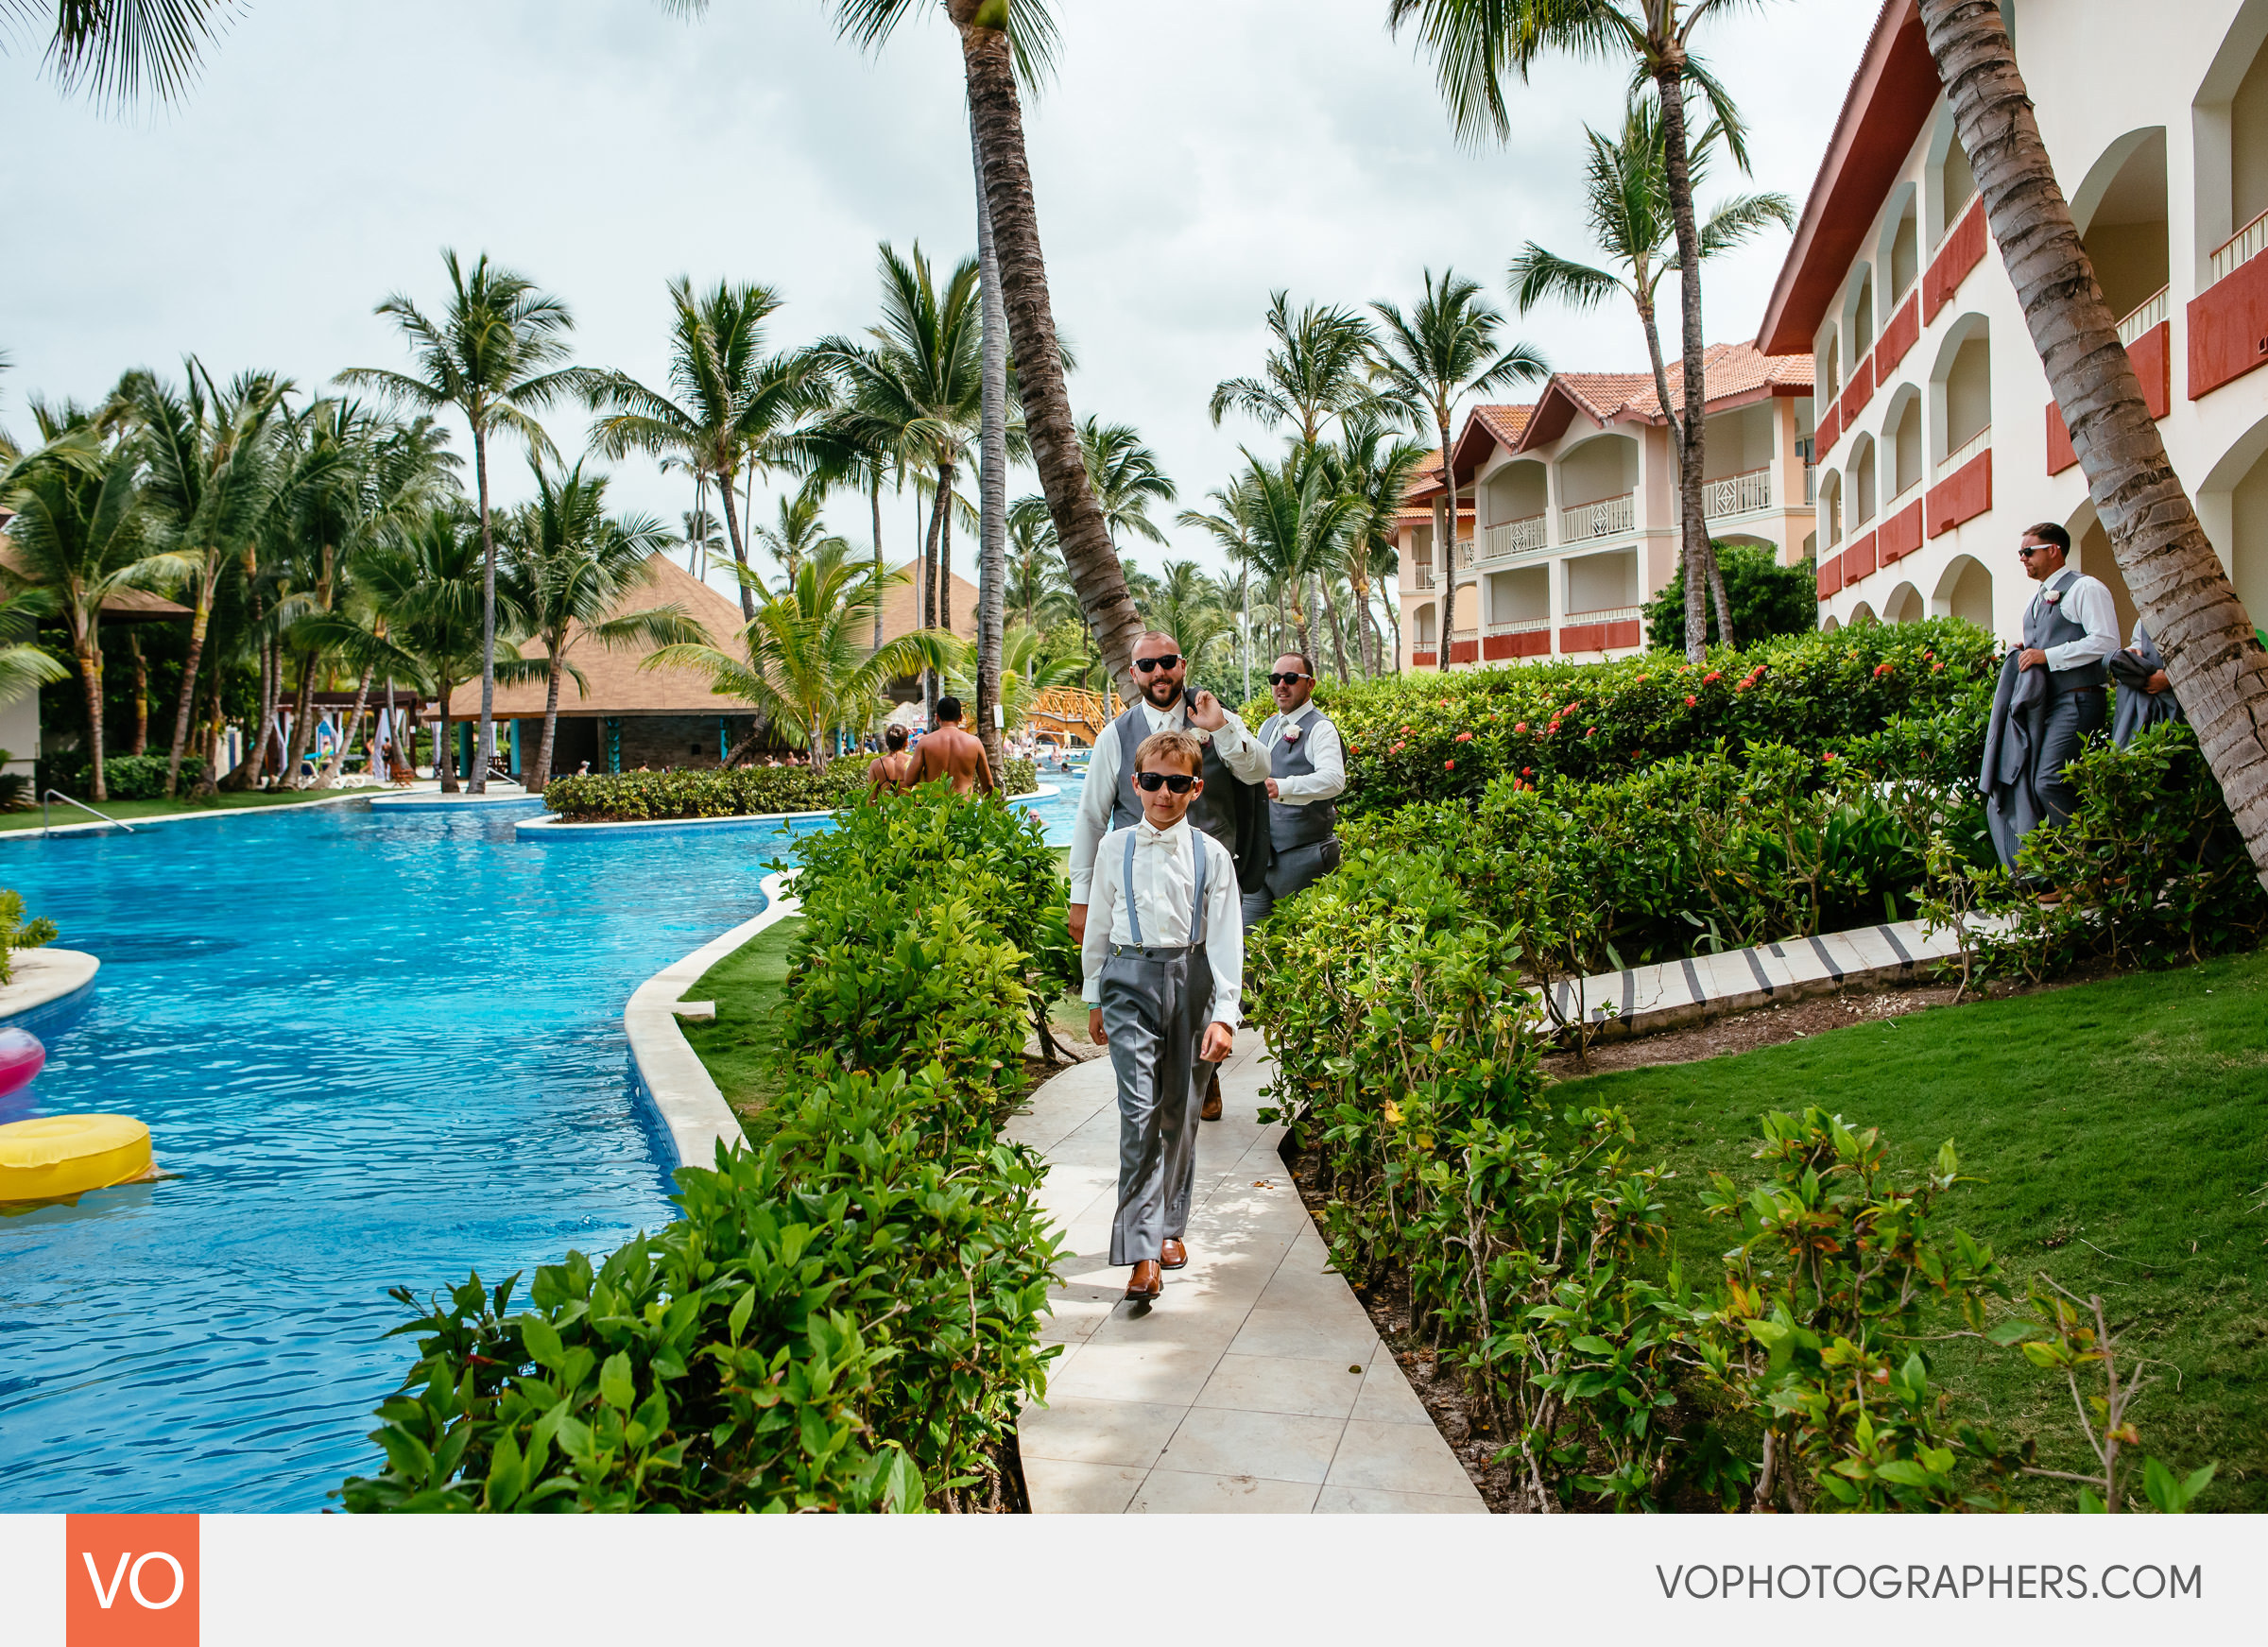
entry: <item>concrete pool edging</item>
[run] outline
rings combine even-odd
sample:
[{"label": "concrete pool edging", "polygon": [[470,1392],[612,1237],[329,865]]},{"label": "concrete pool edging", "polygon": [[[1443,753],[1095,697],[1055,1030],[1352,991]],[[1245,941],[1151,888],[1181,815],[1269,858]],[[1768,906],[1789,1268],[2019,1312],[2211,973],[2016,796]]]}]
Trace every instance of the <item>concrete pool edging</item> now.
[{"label": "concrete pool edging", "polygon": [[720,1141],[731,1149],[747,1142],[739,1122],[680,1029],[678,1009],[685,993],[713,967],[773,924],[800,913],[800,902],[783,892],[783,874],[774,873],[760,884],[767,901],[764,911],[653,974],[633,991],[623,1014],[639,1089],[661,1121],[677,1159],[668,1168],[709,1165]]},{"label": "concrete pool edging", "polygon": [[81,1004],[93,991],[101,962],[92,953],[67,949],[44,948],[13,952],[12,964],[15,975],[12,981],[0,986],[0,1028],[30,1028],[32,1020],[47,1021]]},{"label": "concrete pool edging", "polygon": [[326,793],[315,798],[268,806],[228,806],[111,821],[94,821],[42,827],[28,826],[0,831],[0,840],[43,838],[46,836],[82,833],[129,828],[133,832],[148,826],[223,817],[282,814],[357,800],[373,801],[380,794],[399,794],[404,792],[366,785],[349,790]]},{"label": "concrete pool edging", "polygon": [[[808,818],[832,818],[837,809],[684,818],[570,821],[549,815],[515,824],[515,834],[558,835],[597,834],[609,832],[789,823]],[[1036,790],[1004,798],[1005,802],[1019,802],[1050,798],[1060,792],[1057,786],[1044,784]]]}]

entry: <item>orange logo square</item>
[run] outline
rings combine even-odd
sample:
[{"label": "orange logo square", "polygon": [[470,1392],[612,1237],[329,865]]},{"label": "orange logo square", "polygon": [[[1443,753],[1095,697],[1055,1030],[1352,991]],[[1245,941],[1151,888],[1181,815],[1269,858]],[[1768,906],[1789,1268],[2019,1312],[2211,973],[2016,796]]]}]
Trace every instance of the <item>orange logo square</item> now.
[{"label": "orange logo square", "polygon": [[197,1647],[199,1641],[198,1518],[195,1515],[71,1515],[66,1517],[66,1647]]}]

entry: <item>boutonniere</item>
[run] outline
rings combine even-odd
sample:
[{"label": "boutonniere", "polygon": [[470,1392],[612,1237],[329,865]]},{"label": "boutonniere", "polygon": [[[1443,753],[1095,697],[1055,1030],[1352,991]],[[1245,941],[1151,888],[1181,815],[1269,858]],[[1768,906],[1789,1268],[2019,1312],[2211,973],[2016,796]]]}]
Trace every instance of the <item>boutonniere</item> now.
[{"label": "boutonniere", "polygon": [[2063,590],[2050,590],[2043,592],[2043,601],[2052,606],[2059,605],[2064,593]]},{"label": "boutonniere", "polygon": [[1296,744],[1301,735],[1300,728],[1292,727],[1287,729],[1283,734],[1283,742],[1290,744]]}]

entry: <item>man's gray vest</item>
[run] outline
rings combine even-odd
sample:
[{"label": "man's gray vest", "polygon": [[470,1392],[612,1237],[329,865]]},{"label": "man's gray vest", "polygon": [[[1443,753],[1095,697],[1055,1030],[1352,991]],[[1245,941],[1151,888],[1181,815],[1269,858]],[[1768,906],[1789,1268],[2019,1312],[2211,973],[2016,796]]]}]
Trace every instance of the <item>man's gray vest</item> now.
[{"label": "man's gray vest", "polygon": [[[1220,842],[1235,857],[1237,831],[1231,784],[1237,780],[1216,752],[1211,739],[1200,731],[1204,741],[1200,776],[1205,781],[1205,791],[1194,798],[1187,815],[1190,823]],[[1145,815],[1135,781],[1138,747],[1152,734],[1146,709],[1140,702],[1129,707],[1112,726],[1121,750],[1110,824],[1111,829],[1129,827]],[[1188,728],[1186,696],[1175,705],[1176,725]]]},{"label": "man's gray vest", "polygon": [[[1270,842],[1279,853],[1331,839],[1335,831],[1335,799],[1297,804],[1269,802]],[[1271,777],[1278,780],[1314,775],[1315,768],[1313,759],[1313,737],[1315,727],[1326,722],[1319,710],[1311,703],[1293,716],[1271,715],[1259,731],[1263,746],[1280,729],[1297,726],[1301,731],[1297,740],[1277,737],[1271,752]]]},{"label": "man's gray vest", "polygon": [[[2080,575],[2075,569],[2067,568],[2045,583],[2027,611],[2024,626],[2024,646],[2044,649],[2082,639],[2088,634],[2084,626],[2065,614],[2060,604],[2051,604],[2043,598],[2048,591],[2066,592]],[[2050,691],[2057,695],[2086,688],[2100,688],[2107,682],[2107,671],[2103,660],[2094,660],[2075,669],[2049,671]]]}]

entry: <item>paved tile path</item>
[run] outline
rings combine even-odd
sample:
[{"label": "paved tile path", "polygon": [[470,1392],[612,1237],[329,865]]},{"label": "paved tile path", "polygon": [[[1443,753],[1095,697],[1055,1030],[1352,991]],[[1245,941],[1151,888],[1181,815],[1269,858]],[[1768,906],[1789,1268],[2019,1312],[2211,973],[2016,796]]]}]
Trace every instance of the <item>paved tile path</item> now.
[{"label": "paved tile path", "polygon": [[1067,1071],[1044,1084],[1006,1131],[1048,1157],[1044,1201],[1072,1248],[1045,1337],[1067,1347],[1053,1371],[1046,1403],[1022,1414],[1020,1448],[1037,1512],[1371,1512],[1486,1513],[1485,1505],[1343,1278],[1329,1269],[1326,1249],[1276,1151],[1282,1128],[1256,1120],[1268,1065],[1260,1036],[1246,1030],[1223,1075],[1225,1120],[1202,1126],[1188,1268],[1168,1275],[1162,1299],[1145,1310],[1122,1301],[1128,1270],[1108,1265],[1118,1133],[1112,1070],[1106,1056]]}]

